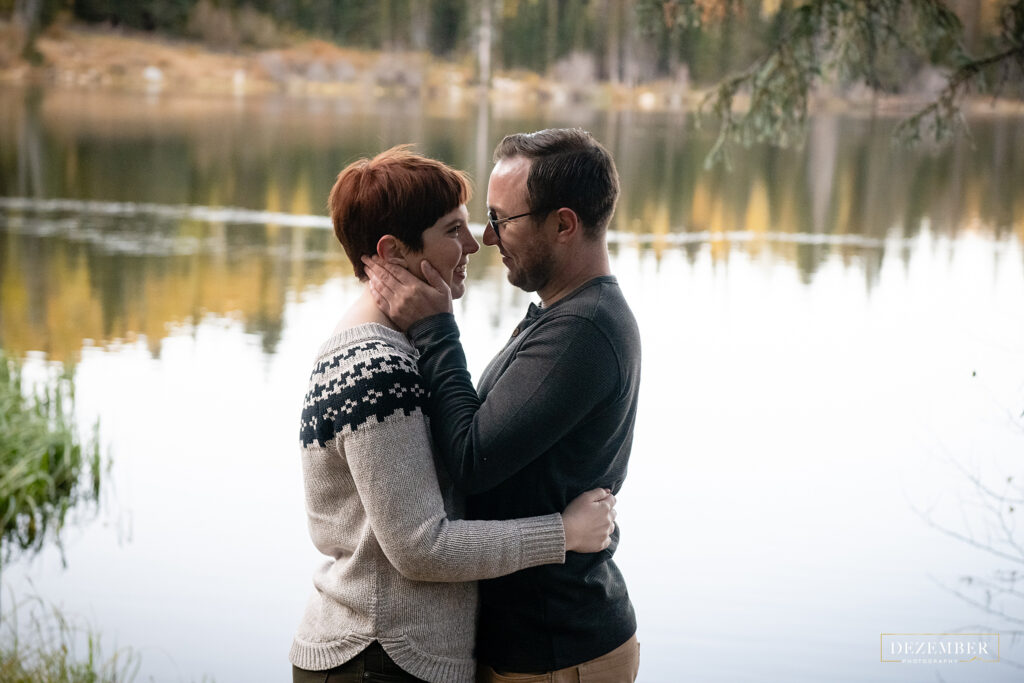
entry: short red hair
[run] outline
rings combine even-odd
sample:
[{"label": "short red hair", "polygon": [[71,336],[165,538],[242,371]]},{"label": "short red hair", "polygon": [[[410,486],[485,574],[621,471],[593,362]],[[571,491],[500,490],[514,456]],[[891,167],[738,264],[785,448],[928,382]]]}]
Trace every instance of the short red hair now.
[{"label": "short red hair", "polygon": [[390,233],[415,252],[423,249],[422,233],[443,216],[468,201],[472,192],[467,175],[439,161],[411,152],[408,145],[400,145],[385,151],[370,159],[362,158],[350,164],[340,172],[329,196],[328,207],[336,237],[344,248],[356,275],[361,280],[367,279],[360,257],[374,254],[380,238]]}]

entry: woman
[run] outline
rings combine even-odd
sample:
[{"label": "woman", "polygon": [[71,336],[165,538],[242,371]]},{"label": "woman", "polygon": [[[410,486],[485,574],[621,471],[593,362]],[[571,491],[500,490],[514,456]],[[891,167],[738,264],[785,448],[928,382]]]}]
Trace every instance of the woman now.
[{"label": "woman", "polygon": [[474,580],[495,577],[536,565],[564,562],[565,551],[596,552],[606,548],[614,517],[614,498],[603,489],[586,492],[571,503],[564,514],[505,521],[460,521],[462,506],[443,470],[435,467],[414,348],[374,304],[360,258],[371,253],[411,265],[426,259],[441,273],[456,299],[464,293],[468,256],[480,248],[467,229],[469,185],[464,174],[398,146],[369,160],[358,160],[340,173],[328,202],[335,231],[364,288],[320,350],[304,402],[301,426],[302,455],[310,533],[316,547],[329,558],[314,574],[315,588],[290,651],[294,681],[403,681],[472,682],[476,670],[472,658],[477,598]]}]

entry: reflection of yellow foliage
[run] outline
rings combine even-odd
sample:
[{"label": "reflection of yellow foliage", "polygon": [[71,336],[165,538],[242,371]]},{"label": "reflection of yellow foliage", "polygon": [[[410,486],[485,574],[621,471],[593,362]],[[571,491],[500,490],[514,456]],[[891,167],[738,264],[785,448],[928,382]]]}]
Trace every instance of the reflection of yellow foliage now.
[{"label": "reflection of yellow foliage", "polygon": [[698,182],[695,188],[694,193],[691,210],[691,222],[698,230],[705,230],[709,229],[712,204],[712,198],[706,182]]},{"label": "reflection of yellow foliage", "polygon": [[712,233],[712,240],[710,244],[710,251],[713,262],[727,261],[731,245],[724,233],[731,231],[736,226],[727,215],[727,209],[724,199],[719,195],[710,200],[710,208],[707,227]]},{"label": "reflection of yellow foliage", "polygon": [[1012,202],[1012,215],[1017,217],[1014,227],[1014,231],[1022,244],[1024,244],[1024,192],[1016,192]]},{"label": "reflection of yellow foliage", "polygon": [[291,200],[289,208],[289,212],[293,214],[306,215],[319,214],[323,212],[324,207],[319,204],[314,208],[313,202],[311,198],[311,182],[307,168],[298,177]]},{"label": "reflection of yellow foliage", "polygon": [[985,229],[984,221],[982,217],[983,213],[984,189],[977,184],[973,179],[968,179],[964,184],[963,192],[961,198],[962,204],[959,211],[960,217],[959,221],[962,227],[970,230],[974,228],[981,230]]},{"label": "reflection of yellow foliage", "polygon": [[709,230],[714,233],[720,233],[727,232],[734,228],[735,224],[730,222],[729,218],[727,218],[727,209],[722,197],[718,196],[711,202],[711,209],[708,226]]},{"label": "reflection of yellow foliage", "polygon": [[[757,178],[754,183],[749,196],[743,221],[743,226],[745,230],[756,235],[762,235],[770,230],[770,207],[767,189],[761,180]],[[749,246],[749,252],[755,257],[759,255],[764,244],[762,239],[755,239]]]},{"label": "reflection of yellow foliage", "polygon": [[73,357],[81,346],[82,338],[101,339],[103,334],[102,326],[103,318],[101,305],[90,293],[90,276],[85,254],[80,252],[75,257],[62,251],[54,256],[53,275],[48,284],[56,289],[46,297],[46,308],[45,325],[53,334],[46,340],[48,345],[42,349],[52,357],[64,361]]},{"label": "reflection of yellow foliage", "polygon": [[841,167],[838,171],[839,177],[835,185],[836,206],[834,224],[836,234],[846,234],[860,232],[851,225],[851,214],[853,206],[852,189],[852,181],[849,169]]},{"label": "reflection of yellow foliage", "polygon": [[14,265],[17,261],[17,254],[14,247],[14,240],[7,236],[0,234],[0,239],[6,239],[8,247],[5,251],[7,258],[0,270],[0,336],[0,341],[6,349],[22,349],[26,348],[25,332],[24,325],[20,326],[12,325],[12,321],[28,317],[28,288],[25,283],[17,277],[17,271]]},{"label": "reflection of yellow foliage", "polygon": [[277,178],[271,175],[267,182],[267,187],[264,195],[265,207],[267,211],[277,213],[282,212],[282,206]]},{"label": "reflection of yellow foliage", "polygon": [[773,16],[777,13],[781,6],[781,0],[762,0],[761,7],[761,15],[765,18]]},{"label": "reflection of yellow foliage", "polygon": [[[267,183],[267,189],[265,195],[265,204],[267,212],[280,213],[282,210],[281,203],[280,192],[276,178],[271,177]],[[268,223],[267,228],[268,236],[276,235],[281,226],[276,223]]]},{"label": "reflection of yellow foliage", "polygon": [[[0,326],[4,348],[16,356],[30,350],[42,351],[52,358],[64,361],[75,356],[82,345],[83,339],[101,339],[103,322],[102,308],[89,291],[90,281],[88,264],[84,256],[74,257],[65,251],[55,254],[45,272],[25,272],[23,265],[27,256],[20,251],[17,237],[10,235],[5,237],[7,241],[7,262],[3,264],[4,275],[0,283],[0,303],[2,307]],[[48,330],[47,334],[40,334],[40,330]]]},{"label": "reflection of yellow foliage", "polygon": [[[284,310],[289,291],[320,285],[341,269],[336,261],[304,260],[304,230],[292,240],[292,249],[299,252],[296,258],[281,258],[258,249],[230,254],[219,253],[161,257],[128,256],[109,260],[102,255],[91,257],[83,247],[50,237],[46,248],[29,257],[21,247],[23,236],[8,233],[0,289],[0,327],[4,348],[19,357],[29,351],[43,351],[51,359],[73,363],[86,339],[100,346],[145,336],[154,353],[171,326],[196,324],[206,315],[213,314],[242,319],[252,331],[273,333],[282,327]],[[32,301],[37,296],[43,311],[33,310]],[[34,281],[44,284],[39,292],[33,292]],[[130,268],[123,268],[126,259],[132,261]]]},{"label": "reflection of yellow foliage", "polygon": [[662,258],[665,251],[669,246],[666,237],[671,231],[668,203],[663,202],[645,202],[643,209],[643,221],[646,231],[652,235],[652,247],[658,260]]},{"label": "reflection of yellow foliage", "polygon": [[771,217],[767,189],[761,179],[756,179],[750,192],[743,223],[744,229],[749,232],[761,234],[769,231]]}]

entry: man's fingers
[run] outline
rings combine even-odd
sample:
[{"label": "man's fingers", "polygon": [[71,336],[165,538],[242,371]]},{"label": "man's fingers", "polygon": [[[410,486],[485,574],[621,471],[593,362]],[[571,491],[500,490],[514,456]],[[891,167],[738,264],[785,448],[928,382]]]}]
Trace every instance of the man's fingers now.
[{"label": "man's fingers", "polygon": [[375,269],[368,267],[365,270],[369,280],[369,284],[371,291],[375,296],[379,303],[379,299],[389,300],[394,296],[394,292],[381,275],[382,271],[379,268]]},{"label": "man's fingers", "polygon": [[385,273],[385,271],[367,257],[363,256],[361,259],[364,271],[372,283],[376,282],[377,283],[381,282],[382,277]]},{"label": "man's fingers", "polygon": [[364,264],[369,263],[377,268],[381,273],[381,278],[386,281],[389,277],[403,284],[415,284],[419,280],[411,273],[397,260],[385,260],[378,256],[374,255],[369,257],[364,255],[362,258]]},{"label": "man's fingers", "polygon": [[432,265],[432,264],[424,258],[421,262],[421,270],[427,283],[436,290],[444,294],[448,287],[441,275]]},{"label": "man's fingers", "polygon": [[386,285],[390,282],[398,281],[398,278],[388,269],[388,265],[377,256],[369,257],[364,255],[360,258],[364,265],[364,269],[370,278],[379,285]]},{"label": "man's fingers", "polygon": [[388,300],[382,296],[371,279],[369,286],[370,293],[376,305],[387,315],[390,311],[390,306]]}]

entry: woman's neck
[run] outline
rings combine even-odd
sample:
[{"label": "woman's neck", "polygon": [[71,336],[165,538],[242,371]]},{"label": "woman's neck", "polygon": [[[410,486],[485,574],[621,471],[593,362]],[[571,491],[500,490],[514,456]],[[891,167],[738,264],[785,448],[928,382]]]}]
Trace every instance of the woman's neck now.
[{"label": "woman's neck", "polygon": [[369,284],[364,282],[362,293],[345,312],[335,328],[336,333],[367,323],[376,323],[398,331],[398,327],[378,308],[369,289]]}]

